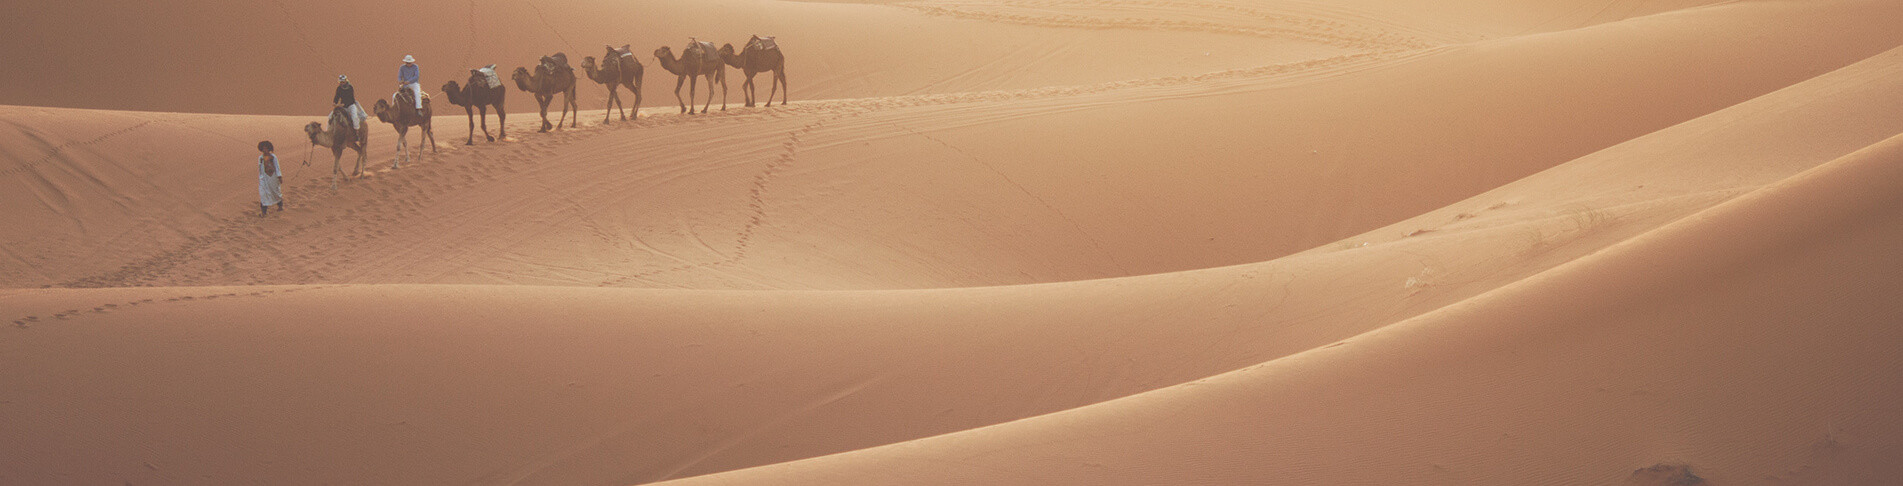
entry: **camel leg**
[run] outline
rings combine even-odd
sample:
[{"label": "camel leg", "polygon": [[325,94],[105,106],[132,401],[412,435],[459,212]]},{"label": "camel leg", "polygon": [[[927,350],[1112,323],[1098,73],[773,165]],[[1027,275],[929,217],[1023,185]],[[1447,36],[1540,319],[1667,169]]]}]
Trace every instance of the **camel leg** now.
[{"label": "camel leg", "polygon": [[787,103],[785,96],[790,92],[790,88],[783,92],[779,90],[786,82],[785,76],[783,70],[774,70],[774,79],[767,103],[767,106],[771,106],[772,100],[775,94],[780,94],[783,106]]},{"label": "camel leg", "polygon": [[[474,110],[472,106],[465,106],[466,115],[468,115],[469,121],[470,131],[468,139],[466,141],[466,145],[473,145],[473,132],[476,126],[476,122],[474,118]],[[487,133],[485,124],[485,126],[485,136]]]},{"label": "camel leg", "polygon": [[[506,140],[506,114],[504,110],[503,104],[499,101],[495,106],[498,112],[499,125],[497,138],[504,139]],[[493,137],[490,141],[495,141]]]},{"label": "camel leg", "polygon": [[677,77],[677,86],[673,93],[677,96],[677,101],[680,105],[680,113],[687,113],[687,104],[681,99],[679,91],[685,82],[685,77]]},{"label": "camel leg", "polygon": [[569,88],[569,90],[561,92],[561,111],[566,112],[572,109],[575,111],[575,116],[569,116],[569,128],[580,128],[582,125],[582,105],[575,94],[575,88]]},{"label": "camel leg", "polygon": [[545,99],[540,93],[536,95],[540,108],[540,114],[542,125],[540,132],[548,132],[552,127],[546,119],[546,115],[548,110],[548,106],[552,99],[552,95]]},{"label": "camel leg", "polygon": [[[693,99],[693,101],[700,101],[700,76],[696,74],[687,79],[687,99]],[[687,103],[687,114],[695,114],[695,103]],[[700,112],[706,112],[703,106]]]},{"label": "camel leg", "polygon": [[614,103],[616,94],[612,87],[610,87],[610,93],[604,105],[604,121],[602,125],[607,125],[611,123],[615,113],[615,107]]},{"label": "camel leg", "polygon": [[396,148],[397,152],[392,167],[394,169],[399,168],[404,156],[405,156],[407,143],[407,134],[405,128],[399,127],[397,131],[399,138]]},{"label": "camel leg", "polygon": [[627,117],[624,104],[622,102],[618,94],[619,85],[617,85],[613,88],[611,88],[611,97],[621,121],[627,121]]},{"label": "camel leg", "polygon": [[[615,104],[617,97],[617,93],[613,85],[609,85],[610,94],[605,105],[604,116],[604,125],[611,123],[615,112]],[[625,121],[625,114],[623,118]]]},{"label": "camel leg", "polygon": [[[368,151],[367,129],[358,131],[359,142],[356,150],[358,153],[356,168],[357,177],[362,177],[367,167]],[[338,153],[341,155],[341,148]]]},{"label": "camel leg", "polygon": [[429,138],[429,146],[431,153],[438,153],[439,151],[433,135],[433,123],[427,122],[423,126],[423,134]]},{"label": "camel leg", "polygon": [[702,114],[708,113],[711,106],[711,103],[714,96],[714,84],[712,76],[703,76],[709,80],[709,97],[701,109]]},{"label": "camel leg", "polygon": [[486,123],[487,111],[488,105],[478,105],[481,118],[481,125],[485,135],[485,137],[488,141],[493,142],[494,138],[487,129]]},{"label": "camel leg", "polygon": [[744,107],[755,107],[755,98],[753,78],[752,74],[746,74],[746,79],[743,83]]},{"label": "camel leg", "polygon": [[769,82],[770,88],[769,95],[764,106],[771,107],[774,98],[779,92],[780,83],[778,74],[776,72],[775,75]]},{"label": "camel leg", "polygon": [[703,115],[709,112],[714,94],[714,83],[712,75],[705,76],[709,81],[709,97],[703,106],[700,111]]},{"label": "camel leg", "polygon": [[[723,107],[723,111],[726,111],[728,103],[727,99],[728,95],[728,86],[724,77],[724,71],[719,74],[718,79],[722,89],[721,94],[722,103]],[[709,105],[711,105],[711,95],[712,81],[710,81],[710,96]]]},{"label": "camel leg", "polygon": [[[564,93],[562,109],[562,115],[558,117],[557,126],[559,130],[564,120],[569,120],[570,107],[572,98],[569,94]],[[579,113],[576,113],[576,117],[578,117]],[[573,122],[571,120],[571,128]]]}]

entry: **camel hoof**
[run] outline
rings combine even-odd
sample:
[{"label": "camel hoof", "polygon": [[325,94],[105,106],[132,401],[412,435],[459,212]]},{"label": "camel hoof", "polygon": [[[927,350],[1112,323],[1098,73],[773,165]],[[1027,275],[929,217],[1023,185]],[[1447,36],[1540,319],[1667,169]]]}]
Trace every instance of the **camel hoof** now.
[{"label": "camel hoof", "polygon": [[470,141],[466,141],[465,145],[473,145],[473,140],[468,140]]},{"label": "camel hoof", "polygon": [[488,142],[493,142],[495,141],[495,137],[491,136],[486,136]]}]

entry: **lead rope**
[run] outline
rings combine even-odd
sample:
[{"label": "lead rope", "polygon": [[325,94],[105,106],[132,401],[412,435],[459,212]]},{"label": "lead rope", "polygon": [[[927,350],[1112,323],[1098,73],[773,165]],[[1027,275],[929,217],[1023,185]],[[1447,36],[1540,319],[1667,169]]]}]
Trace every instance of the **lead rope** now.
[{"label": "lead rope", "polygon": [[311,165],[310,162],[310,158],[314,149],[315,145],[314,143],[307,149],[307,153],[302,164],[294,173],[293,180],[297,180],[297,176],[300,176],[303,170]]}]

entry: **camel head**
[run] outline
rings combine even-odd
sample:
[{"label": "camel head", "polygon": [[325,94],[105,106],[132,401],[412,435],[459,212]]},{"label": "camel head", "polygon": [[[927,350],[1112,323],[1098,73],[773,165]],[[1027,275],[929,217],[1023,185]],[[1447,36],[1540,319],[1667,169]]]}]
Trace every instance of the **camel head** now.
[{"label": "camel head", "polygon": [[386,99],[378,99],[373,108],[373,112],[379,121],[388,123],[392,121],[391,103]]},{"label": "camel head", "polygon": [[304,131],[313,144],[318,144],[318,136],[324,132],[323,126],[317,122],[310,122],[304,127]]},{"label": "camel head", "polygon": [[598,69],[595,56],[585,56],[581,64],[584,70],[593,75]]},{"label": "camel head", "polygon": [[514,80],[520,90],[527,92],[533,92],[534,90],[531,84],[532,78],[529,71],[526,67],[518,67],[511,73],[511,79]]},{"label": "camel head", "polygon": [[744,60],[740,55],[736,53],[735,48],[731,43],[723,45],[718,52],[722,60],[731,67],[739,69],[745,69],[744,65]]},{"label": "camel head", "polygon": [[653,51],[662,69],[677,75],[684,75],[686,69],[675,56],[670,47],[663,46]]}]

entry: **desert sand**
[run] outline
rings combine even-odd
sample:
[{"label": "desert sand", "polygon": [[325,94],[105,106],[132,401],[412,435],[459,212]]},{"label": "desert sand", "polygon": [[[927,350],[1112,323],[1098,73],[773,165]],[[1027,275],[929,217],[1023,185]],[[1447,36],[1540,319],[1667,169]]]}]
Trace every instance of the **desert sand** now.
[{"label": "desert sand", "polygon": [[[1483,484],[1687,484],[1684,470],[1708,484],[1895,484],[1903,471],[1903,143],[1903,3],[1880,0],[1340,0],[504,1],[169,3],[10,3],[0,14],[0,123],[0,484]],[[542,134],[534,100],[510,85],[508,138],[465,145],[467,118],[437,94],[436,151],[394,169],[395,131],[373,119],[368,174],[332,184],[329,150],[311,152],[301,126],[325,115],[336,74],[350,74],[365,106],[393,91],[398,58],[416,55],[427,91],[491,62],[506,72],[552,52],[599,57],[605,45],[631,44],[647,70],[638,118],[603,122],[606,88],[581,79],[579,126]],[[649,53],[692,37],[739,45],[753,33],[776,36],[786,52],[791,104],[743,107],[738,69],[708,115],[680,115],[670,76]],[[288,210],[258,216],[254,143],[278,145]]]}]

